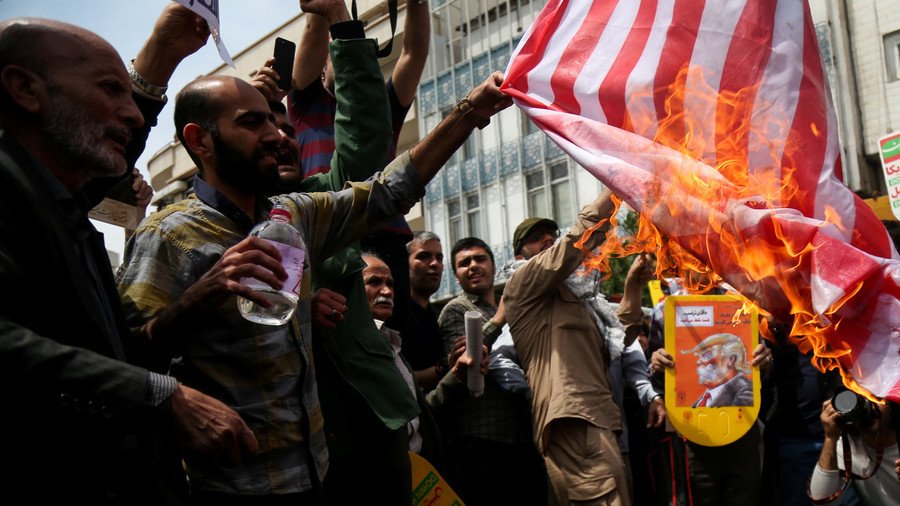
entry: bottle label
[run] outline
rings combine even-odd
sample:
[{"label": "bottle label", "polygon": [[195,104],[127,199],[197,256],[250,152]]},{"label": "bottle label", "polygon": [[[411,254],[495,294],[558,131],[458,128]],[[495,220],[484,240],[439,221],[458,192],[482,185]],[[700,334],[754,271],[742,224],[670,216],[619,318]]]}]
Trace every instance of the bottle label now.
[{"label": "bottle label", "polygon": [[[300,297],[302,280],[303,280],[305,253],[303,249],[267,239],[263,239],[271,244],[279,251],[282,261],[282,265],[289,275],[282,288],[282,292],[290,292]],[[262,282],[254,278],[242,278],[241,283],[249,287],[258,288],[270,288],[268,284]]]}]

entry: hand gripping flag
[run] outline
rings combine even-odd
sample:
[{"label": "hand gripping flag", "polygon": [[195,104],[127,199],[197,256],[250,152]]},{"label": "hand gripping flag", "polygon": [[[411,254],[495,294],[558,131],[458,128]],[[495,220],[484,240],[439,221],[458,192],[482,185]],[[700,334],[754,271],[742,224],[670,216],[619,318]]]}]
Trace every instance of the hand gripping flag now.
[{"label": "hand gripping flag", "polygon": [[503,87],[528,116],[570,155],[651,223],[657,246],[683,264],[692,258],[737,289],[748,299],[781,321],[793,321],[792,337],[803,351],[814,350],[814,363],[822,369],[839,367],[847,384],[900,402],[900,259],[883,226],[864,203],[842,184],[837,125],[806,0],[550,0],[522,39],[510,61]]}]

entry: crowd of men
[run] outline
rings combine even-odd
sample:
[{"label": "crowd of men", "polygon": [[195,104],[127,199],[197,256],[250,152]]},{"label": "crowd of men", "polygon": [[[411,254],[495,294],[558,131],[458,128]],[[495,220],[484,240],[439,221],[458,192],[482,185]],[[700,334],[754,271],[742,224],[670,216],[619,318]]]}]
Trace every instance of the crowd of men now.
[{"label": "crowd of men", "polygon": [[[585,253],[603,243],[615,205],[608,190],[584,207],[564,235],[553,219],[528,217],[511,233],[515,259],[499,269],[490,246],[475,236],[449,244],[449,267],[463,292],[437,312],[431,301],[442,280],[445,247],[434,232],[411,232],[402,217],[425,194],[425,186],[471,134],[512,103],[500,90],[500,72],[478,85],[417,145],[397,155],[398,134],[415,95],[428,52],[430,11],[426,2],[408,2],[404,43],[391,77],[383,81],[375,43],[341,0],[300,0],[308,23],[299,41],[290,90],[279,89],[272,59],[251,80],[209,75],[189,83],[175,97],[174,118],[178,139],[199,170],[188,198],[148,215],[128,241],[123,264],[114,276],[87,212],[131,172],[166,99],[166,84],[180,61],[206,44],[210,32],[203,19],[176,3],[167,4],[145,45],[127,69],[113,47],[86,29],[47,19],[13,19],[0,22],[0,373],[10,413],[2,418],[9,464],[1,479],[7,499],[95,504],[412,504],[411,451],[434,464],[465,504],[669,504],[683,498],[701,504],[804,504],[812,496],[841,502],[856,490],[865,504],[896,504],[900,495],[895,409],[881,408],[850,433],[832,406],[826,378],[789,345],[783,331],[750,353],[730,334],[715,334],[694,349],[704,392],[696,407],[754,404],[750,368],[758,367],[774,400],[758,425],[733,444],[712,448],[696,445],[667,430],[660,373],[675,363],[660,341],[660,320],[647,321],[641,306],[642,288],[655,270],[648,254],[634,258],[617,310],[600,294],[598,277],[581,271]],[[280,290],[288,276],[275,245],[247,233],[277,205],[287,210],[306,247],[297,309],[286,325],[266,326],[242,318],[235,300],[241,297],[268,307],[268,299],[241,282],[250,277]],[[466,314],[475,311],[483,322],[482,362],[475,364],[465,344]],[[483,395],[471,395],[465,378],[475,368],[485,377]],[[149,201],[148,186],[137,177],[133,189],[143,204]],[[501,293],[494,284],[500,269],[508,280]]]}]

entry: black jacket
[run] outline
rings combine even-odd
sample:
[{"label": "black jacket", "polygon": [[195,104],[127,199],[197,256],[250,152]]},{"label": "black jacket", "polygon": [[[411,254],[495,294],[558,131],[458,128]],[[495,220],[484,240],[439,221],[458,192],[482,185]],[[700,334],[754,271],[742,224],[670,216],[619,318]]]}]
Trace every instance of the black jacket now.
[{"label": "black jacket", "polygon": [[[92,228],[87,240],[100,277],[100,284],[110,302],[118,338],[124,346],[124,356],[116,356],[109,331],[92,291],[86,268],[78,256],[73,231],[63,218],[62,209],[30,155],[8,133],[0,129],[0,390],[5,408],[0,420],[6,471],[0,475],[0,502],[7,503],[12,496],[36,503],[141,504],[164,504],[154,470],[154,433],[164,426],[159,408],[146,407],[148,370],[136,365],[145,354],[129,336],[101,235]],[[97,181],[74,197],[84,213],[101,198],[110,181]],[[143,112],[154,119],[163,105],[144,102]],[[134,135],[134,144],[142,149],[149,127]],[[132,149],[134,159],[140,149]]]}]

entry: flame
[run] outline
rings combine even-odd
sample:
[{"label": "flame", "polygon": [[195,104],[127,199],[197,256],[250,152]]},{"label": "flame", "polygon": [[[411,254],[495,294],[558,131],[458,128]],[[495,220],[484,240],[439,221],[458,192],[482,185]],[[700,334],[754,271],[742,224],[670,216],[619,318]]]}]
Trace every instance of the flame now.
[{"label": "flame", "polygon": [[[790,323],[790,340],[803,352],[814,352],[813,364],[821,371],[839,369],[846,385],[873,400],[878,400],[855,382],[842,364],[852,351],[845,342],[829,338],[842,323],[838,310],[854,293],[849,294],[820,314],[812,306],[810,284],[803,274],[809,271],[810,255],[816,247],[791,235],[782,222],[765,214],[768,209],[791,207],[792,202],[802,201],[806,193],[794,183],[793,155],[802,156],[801,147],[784,144],[792,124],[787,117],[776,124],[754,125],[749,112],[757,98],[756,87],[720,92],[707,85],[702,68],[685,68],[665,93],[663,112],[634,110],[624,122],[625,128],[685,155],[666,171],[666,181],[658,179],[648,189],[635,236],[620,237],[614,212],[605,241],[595,252],[589,252],[584,262],[586,269],[609,273],[609,259],[645,252],[657,255],[656,277],[682,277],[691,293],[706,293],[724,281],[737,289],[744,299],[743,312],[755,307],[765,318],[760,327],[764,338],[774,339],[767,320]],[[765,235],[745,238],[732,219],[736,207],[760,211]],[[697,116],[686,111],[715,111],[715,131],[698,121]],[[839,213],[827,208],[825,225],[844,229]],[[629,103],[653,103],[653,97],[634,96]],[[585,243],[602,223],[584,233],[579,245]],[[808,127],[818,136],[822,134],[814,123]],[[622,201],[615,199],[617,212]]]}]

